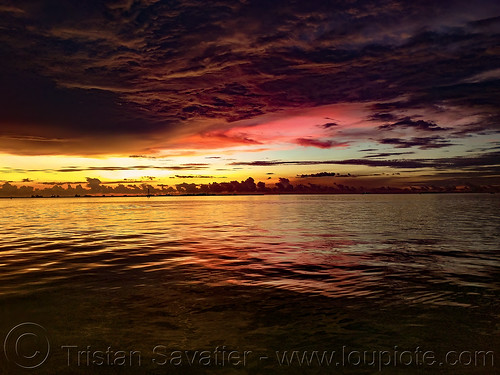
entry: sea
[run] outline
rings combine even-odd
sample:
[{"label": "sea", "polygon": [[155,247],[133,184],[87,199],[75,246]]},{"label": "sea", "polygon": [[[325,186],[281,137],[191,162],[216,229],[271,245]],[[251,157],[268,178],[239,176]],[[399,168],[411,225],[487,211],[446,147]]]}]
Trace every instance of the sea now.
[{"label": "sea", "polygon": [[423,374],[500,374],[500,194],[366,194],[362,195],[271,195],[49,198],[45,199],[0,199],[0,374]]}]

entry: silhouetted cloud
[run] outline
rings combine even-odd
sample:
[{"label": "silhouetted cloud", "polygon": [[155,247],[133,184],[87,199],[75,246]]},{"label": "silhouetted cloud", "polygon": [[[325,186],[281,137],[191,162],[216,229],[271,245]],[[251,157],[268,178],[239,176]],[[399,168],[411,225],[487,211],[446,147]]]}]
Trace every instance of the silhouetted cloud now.
[{"label": "silhouetted cloud", "polygon": [[139,185],[129,184],[119,184],[115,186],[110,186],[102,183],[99,179],[87,178],[87,183],[85,187],[80,184],[69,184],[65,186],[58,183],[42,189],[29,186],[18,186],[6,181],[0,187],[0,197],[44,197],[85,196],[154,195],[199,194],[337,194],[386,193],[473,192],[500,192],[500,187],[489,184],[487,180],[482,184],[474,184],[444,173],[441,179],[435,179],[433,185],[420,183],[405,187],[393,186],[356,186],[334,183],[329,185],[308,183],[292,183],[289,179],[280,177],[277,183],[268,185],[260,181],[256,183],[254,179],[250,177],[243,181],[219,182],[212,182],[207,184],[185,183],[176,184],[175,187],[162,184],[153,185],[144,183]]},{"label": "silhouetted cloud", "polygon": [[396,122],[379,126],[378,129],[383,130],[392,130],[400,128],[412,128],[416,130],[428,132],[432,132],[448,130],[450,128],[444,128],[439,126],[434,123],[429,121],[419,120],[414,121],[410,117],[406,117]]},{"label": "silhouetted cloud", "polygon": [[346,144],[333,141],[334,140],[324,140],[308,138],[298,138],[297,140],[296,138],[296,143],[302,146],[311,146],[319,148],[322,148],[326,149],[334,147],[346,146]]},{"label": "silhouetted cloud", "polygon": [[380,143],[385,144],[393,145],[397,148],[408,148],[416,146],[422,149],[429,149],[447,147],[453,145],[450,141],[440,136],[432,136],[428,137],[413,137],[409,139],[393,138],[384,138],[380,140]]},{"label": "silhouetted cloud", "polygon": [[377,167],[385,167],[407,169],[416,169],[423,168],[444,169],[483,168],[486,166],[495,166],[500,165],[500,152],[490,152],[473,156],[461,156],[444,158],[424,159],[404,159],[384,160],[362,159],[330,160],[290,161],[275,160],[265,161],[235,162],[230,163],[230,165],[259,166],[290,165],[359,165]]},{"label": "silhouetted cloud", "polygon": [[230,165],[260,166],[290,165],[348,165],[381,166],[396,168],[426,168],[433,167],[432,161],[423,159],[424,160],[377,160],[355,159],[349,159],[345,160],[331,160],[309,161],[263,161],[241,162],[235,162]]},{"label": "silhouetted cloud", "polygon": [[93,166],[89,167],[71,166],[55,169],[15,169],[16,172],[21,173],[46,172],[63,172],[61,173],[70,172],[95,171],[121,171],[144,170],[170,170],[174,171],[179,170],[201,170],[209,168],[211,164],[201,163],[188,163],[180,165],[161,166],[155,165],[147,165],[121,166]]},{"label": "silhouetted cloud", "polygon": [[327,122],[329,123],[325,123],[321,125],[319,125],[320,127],[325,129],[329,129],[333,127],[337,127],[340,125],[334,122]]},{"label": "silhouetted cloud", "polygon": [[[375,158],[388,157],[402,155],[414,154],[414,152],[410,151],[406,152],[385,152],[367,155],[366,154],[365,158]],[[364,150],[362,151],[367,151],[365,150]],[[372,150],[371,150],[369,151],[374,151]]]},{"label": "silhouetted cloud", "polygon": [[320,173],[308,174],[302,174],[297,177],[303,178],[318,177],[333,177],[337,174],[333,172],[318,172]]}]

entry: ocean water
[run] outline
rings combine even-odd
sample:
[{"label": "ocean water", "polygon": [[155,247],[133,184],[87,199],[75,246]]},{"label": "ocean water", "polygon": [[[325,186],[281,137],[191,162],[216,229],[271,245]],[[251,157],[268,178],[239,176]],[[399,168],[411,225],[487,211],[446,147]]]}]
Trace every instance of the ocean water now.
[{"label": "ocean water", "polygon": [[500,196],[483,194],[437,195],[321,195],[80,198],[0,200],[0,340],[3,344],[0,360],[0,373],[75,374],[99,373],[134,374],[329,374],[333,373],[362,374],[491,374],[500,372]]}]

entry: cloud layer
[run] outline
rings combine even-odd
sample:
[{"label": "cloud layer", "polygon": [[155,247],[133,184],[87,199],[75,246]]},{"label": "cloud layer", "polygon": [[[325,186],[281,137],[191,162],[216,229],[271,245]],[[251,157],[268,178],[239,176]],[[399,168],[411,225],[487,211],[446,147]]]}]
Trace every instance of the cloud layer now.
[{"label": "cloud layer", "polygon": [[[498,133],[500,125],[500,4],[496,1],[380,1],[338,1],[334,3],[314,0],[304,2],[276,1],[162,1],[146,0],[82,1],[32,0],[20,2],[6,0],[0,8],[0,83],[0,152],[27,155],[62,154],[150,154],[160,150],[179,149],[217,149],[237,146],[265,148],[274,143],[285,143],[299,147],[328,149],[366,142],[398,149],[446,149],[473,135]],[[298,109],[307,114],[317,108],[330,108],[333,116],[340,104],[350,104],[359,109],[348,121],[328,118],[327,111],[316,127],[288,124],[289,132],[277,132],[276,119]]]}]

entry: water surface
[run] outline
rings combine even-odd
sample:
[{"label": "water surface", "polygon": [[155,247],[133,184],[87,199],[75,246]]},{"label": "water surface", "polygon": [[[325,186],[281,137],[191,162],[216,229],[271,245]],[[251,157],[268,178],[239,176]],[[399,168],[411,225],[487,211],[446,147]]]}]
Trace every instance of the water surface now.
[{"label": "water surface", "polygon": [[[425,348],[440,354],[453,350],[462,351],[491,350],[500,353],[500,247],[499,195],[452,194],[448,195],[320,195],[117,198],[0,199],[0,330],[2,341],[9,329],[21,322],[35,322],[45,328],[51,343],[51,355],[36,373],[165,373],[349,373],[370,374],[378,371],[377,366],[349,365],[279,365],[275,352],[287,350],[384,350]],[[160,366],[152,363],[154,346],[163,345],[165,352],[213,350],[218,346],[254,353],[243,366],[189,364]],[[127,366],[114,366],[67,362],[67,353],[60,347],[69,345],[96,351],[108,349],[141,351],[141,362]],[[496,369],[489,366],[386,366],[384,373],[438,373],[491,374]],[[2,358],[0,368],[13,373],[19,369]]]}]

